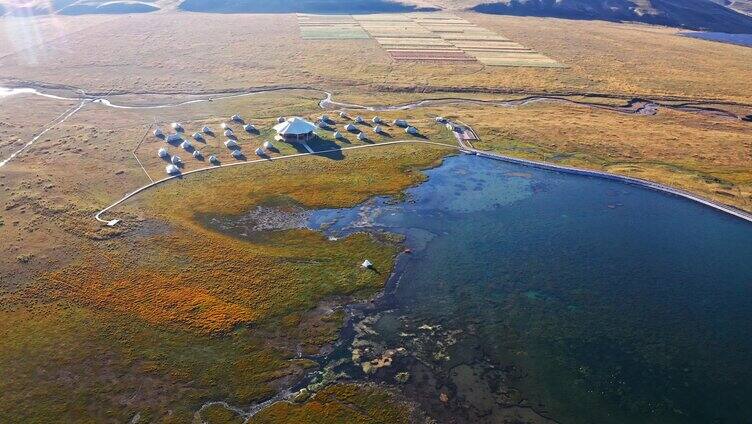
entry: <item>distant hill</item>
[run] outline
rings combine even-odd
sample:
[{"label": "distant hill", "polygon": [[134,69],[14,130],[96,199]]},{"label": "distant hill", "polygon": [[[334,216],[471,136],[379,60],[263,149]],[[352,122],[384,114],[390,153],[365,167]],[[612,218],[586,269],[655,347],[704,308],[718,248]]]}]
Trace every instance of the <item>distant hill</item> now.
[{"label": "distant hill", "polygon": [[392,0],[185,0],[179,6],[181,10],[200,12],[229,13],[310,13],[333,14],[343,13],[352,14],[405,12],[437,10],[433,8],[419,7]]},{"label": "distant hill", "polygon": [[733,33],[752,33],[752,17],[739,12],[731,7],[743,10],[752,10],[752,1],[748,0],[739,1],[725,0],[501,0],[479,4],[470,8],[480,13],[504,14],[526,16],[543,16],[576,19],[597,19],[615,21],[635,21],[689,29]]}]

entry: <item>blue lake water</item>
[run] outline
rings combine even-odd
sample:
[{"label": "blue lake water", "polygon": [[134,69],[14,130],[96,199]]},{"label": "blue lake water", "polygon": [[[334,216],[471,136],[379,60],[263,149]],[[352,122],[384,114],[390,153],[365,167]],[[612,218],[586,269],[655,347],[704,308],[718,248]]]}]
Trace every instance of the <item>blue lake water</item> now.
[{"label": "blue lake water", "polygon": [[[308,225],[335,237],[362,230],[402,233],[411,252],[401,255],[386,294],[372,305],[358,310],[341,346],[325,360],[330,370],[343,371],[355,379],[386,381],[394,384],[440,422],[500,422],[511,419],[529,422],[598,423],[748,423],[752,414],[752,225],[684,199],[611,181],[533,169],[474,156],[449,157],[442,166],[428,171],[428,182],[408,190],[404,199],[375,198],[353,209],[312,211]],[[386,360],[392,364],[375,370],[368,364]],[[405,372],[401,384],[394,381],[398,372]]]},{"label": "blue lake water", "polygon": [[700,39],[744,46],[752,47],[752,34],[733,34],[717,32],[683,32],[679,35]]}]

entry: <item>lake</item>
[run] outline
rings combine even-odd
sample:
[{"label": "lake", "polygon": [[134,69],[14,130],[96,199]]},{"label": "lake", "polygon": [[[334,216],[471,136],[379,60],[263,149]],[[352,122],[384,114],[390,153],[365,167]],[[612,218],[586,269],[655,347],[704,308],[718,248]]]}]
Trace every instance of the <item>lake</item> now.
[{"label": "lake", "polygon": [[732,34],[717,32],[681,32],[680,35],[700,39],[738,45],[752,47],[752,34]]},{"label": "lake", "polygon": [[343,334],[343,343],[321,362],[332,372],[346,372],[352,379],[390,382],[441,422],[493,423],[508,419],[539,422],[586,423],[675,423],[748,422],[752,409],[752,224],[684,199],[612,181],[534,169],[468,155],[447,158],[441,166],[428,171],[429,181],[408,190],[404,199],[375,198],[355,208],[311,211],[306,225],[338,238],[356,231],[385,231],[404,234],[411,252],[401,255],[384,296],[370,305],[353,308],[354,318]]}]

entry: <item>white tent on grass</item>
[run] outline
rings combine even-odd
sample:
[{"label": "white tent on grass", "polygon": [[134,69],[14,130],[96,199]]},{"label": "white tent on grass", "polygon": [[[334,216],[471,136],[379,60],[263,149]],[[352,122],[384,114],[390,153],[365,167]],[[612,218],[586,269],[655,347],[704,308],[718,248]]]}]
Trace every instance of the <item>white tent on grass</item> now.
[{"label": "white tent on grass", "polygon": [[263,143],[263,148],[267,150],[270,150],[275,148],[275,146],[269,141],[267,141]]},{"label": "white tent on grass", "polygon": [[338,131],[334,133],[334,138],[340,140],[345,138],[343,134]]},{"label": "white tent on grass", "polygon": [[363,117],[362,116],[358,116],[355,118],[355,122],[359,124],[363,124],[365,122]]},{"label": "white tent on grass", "polygon": [[171,163],[176,166],[182,163],[182,161],[180,157],[176,155],[174,155],[171,159]]},{"label": "white tent on grass", "polygon": [[274,129],[277,133],[279,138],[285,141],[290,142],[306,141],[312,137],[316,128],[316,125],[300,117],[294,117],[286,119],[285,121],[274,126]]},{"label": "white tent on grass", "polygon": [[179,132],[183,130],[182,124],[178,123],[179,122],[175,122],[171,124],[172,129]]},{"label": "white tent on grass", "polygon": [[366,259],[361,265],[362,268],[366,268],[369,269],[373,267],[373,265],[370,261]]},{"label": "white tent on grass", "polygon": [[416,135],[419,133],[418,129],[412,126],[408,126],[405,130],[405,132],[412,135]]},{"label": "white tent on grass", "polygon": [[169,165],[167,165],[165,169],[166,174],[171,175],[178,174],[180,173],[180,169],[175,165],[171,164]]},{"label": "white tent on grass", "polygon": [[360,132],[357,136],[357,139],[361,141],[363,141],[367,140],[367,137],[364,132]]},{"label": "white tent on grass", "polygon": [[382,123],[382,119],[380,117],[376,116],[371,121],[375,124],[380,124]]},{"label": "white tent on grass", "polygon": [[153,133],[155,137],[160,138],[164,136],[164,135],[163,131],[159,128],[156,128]]},{"label": "white tent on grass", "polygon": [[193,157],[197,159],[200,159],[202,157],[202,153],[198,150],[195,150],[193,153]]},{"label": "white tent on grass", "polygon": [[202,132],[205,134],[209,134],[213,132],[209,126],[205,126],[202,128]]},{"label": "white tent on grass", "polygon": [[355,125],[351,124],[349,124],[345,126],[345,130],[347,131],[354,132],[358,131],[358,129]]},{"label": "white tent on grass", "polygon": [[382,133],[382,127],[378,125],[376,125],[373,129],[374,132],[377,133]]},{"label": "white tent on grass", "polygon": [[219,164],[219,159],[215,156],[213,155],[209,157],[209,159],[210,163],[215,164]]},{"label": "white tent on grass", "polygon": [[162,158],[166,158],[169,157],[169,153],[166,148],[160,148],[158,151],[158,157]]},{"label": "white tent on grass", "polygon": [[234,132],[230,129],[226,129],[228,130],[225,130],[224,135],[226,137],[230,137],[234,136]]},{"label": "white tent on grass", "polygon": [[187,141],[183,141],[180,146],[181,148],[185,150],[189,150],[193,148],[192,144],[191,143]]},{"label": "white tent on grass", "polygon": [[233,121],[237,122],[241,122],[244,120],[239,116],[241,115],[236,114],[231,117],[232,122]]},{"label": "white tent on grass", "polygon": [[339,116],[342,118],[347,118],[347,113],[344,111],[343,111],[339,113]]},{"label": "white tent on grass", "polygon": [[254,125],[250,124],[246,124],[244,127],[244,130],[249,133],[252,132],[256,131],[256,127]]},{"label": "white tent on grass", "polygon": [[197,141],[203,140],[204,139],[203,135],[199,132],[197,132],[193,134],[193,138]]},{"label": "white tent on grass", "polygon": [[229,149],[237,149],[238,147],[238,145],[236,141],[235,140],[227,139],[224,144]]},{"label": "white tent on grass", "polygon": [[233,150],[232,155],[234,158],[238,159],[242,158],[243,154],[239,149],[237,150]]},{"label": "white tent on grass", "polygon": [[406,120],[402,119],[397,119],[393,121],[393,124],[400,127],[405,127],[409,126],[409,125]]},{"label": "white tent on grass", "polygon": [[258,156],[265,156],[266,154],[263,148],[258,148],[255,150],[255,154]]}]

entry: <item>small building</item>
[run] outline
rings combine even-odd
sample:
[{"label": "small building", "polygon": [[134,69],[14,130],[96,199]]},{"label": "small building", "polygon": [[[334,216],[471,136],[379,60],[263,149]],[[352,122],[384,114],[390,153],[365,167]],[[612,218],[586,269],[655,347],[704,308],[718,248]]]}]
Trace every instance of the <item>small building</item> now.
[{"label": "small building", "polygon": [[339,131],[335,132],[334,135],[333,135],[335,139],[340,140],[345,139],[345,136],[341,133]]},{"label": "small building", "polygon": [[163,132],[160,128],[156,128],[153,133],[155,137],[160,138],[164,137],[164,133]]},{"label": "small building", "polygon": [[406,120],[402,119],[397,119],[393,121],[393,124],[399,127],[400,127],[404,128],[409,126],[408,122]]},{"label": "small building", "polygon": [[181,158],[179,156],[175,155],[171,157],[171,163],[176,166],[181,164],[182,162]]},{"label": "small building", "polygon": [[418,129],[412,126],[408,126],[405,130],[405,132],[411,135],[415,135],[419,134],[419,133]]},{"label": "small building", "polygon": [[367,137],[364,132],[360,132],[357,136],[357,139],[361,141],[366,141],[367,139]]},{"label": "small building", "polygon": [[299,117],[295,117],[285,120],[285,121],[274,126],[274,130],[277,132],[277,139],[287,142],[303,142],[312,138],[315,134],[316,125]]},{"label": "small building", "polygon": [[216,156],[212,155],[209,158],[209,162],[216,165],[220,163],[218,158]]},{"label": "small building", "polygon": [[176,165],[172,164],[168,165],[167,165],[165,169],[166,174],[171,175],[180,174],[180,170]]},{"label": "small building", "polygon": [[224,132],[224,136],[227,137],[232,137],[234,136],[234,132],[230,129],[226,129]]},{"label": "small building", "polygon": [[168,135],[166,141],[169,142],[173,143],[174,142],[180,142],[182,141],[182,137],[181,134],[177,133],[173,133]]},{"label": "small building", "polygon": [[275,146],[269,141],[265,141],[263,144],[263,148],[267,150],[270,150],[275,148]]},{"label": "small building", "polygon": [[187,141],[183,141],[180,146],[181,148],[185,150],[189,150],[193,149],[193,147],[191,143]]},{"label": "small building", "polygon": [[204,139],[204,138],[202,134],[203,133],[197,132],[195,133],[194,133],[192,137],[195,139],[193,140],[200,141]]},{"label": "small building", "polygon": [[238,114],[236,114],[231,117],[231,121],[240,122],[244,121],[243,120]]},{"label": "small building", "polygon": [[357,132],[358,130],[358,129],[355,125],[351,124],[347,124],[345,127],[345,130],[351,132]]},{"label": "small building", "polygon": [[382,127],[378,125],[376,125],[373,129],[374,132],[379,134],[382,133]]},{"label": "small building", "polygon": [[158,157],[162,158],[166,158],[169,157],[169,153],[166,148],[160,148],[158,151]]},{"label": "small building", "polygon": [[382,123],[382,119],[380,117],[376,116],[371,121],[375,124],[380,124]]},{"label": "small building", "polygon": [[213,132],[209,126],[205,126],[202,128],[202,132],[205,134],[211,134]]},{"label": "small building", "polygon": [[202,157],[202,153],[198,150],[194,150],[193,155],[194,158],[199,159]]},{"label": "small building", "polygon": [[255,153],[256,155],[261,157],[266,155],[266,152],[261,148],[257,148],[255,151]]},{"label": "small building", "polygon": [[232,156],[237,159],[241,159],[243,156],[242,152],[238,149],[232,151]]},{"label": "small building", "polygon": [[233,149],[233,150],[238,148],[238,145],[236,141],[231,139],[229,139],[224,142],[225,146],[229,149]]},{"label": "small building", "polygon": [[256,131],[256,127],[254,125],[250,124],[246,124],[244,127],[244,130],[247,132],[251,133]]},{"label": "small building", "polygon": [[358,124],[363,124],[365,122],[363,117],[361,116],[356,116],[355,121]]}]

